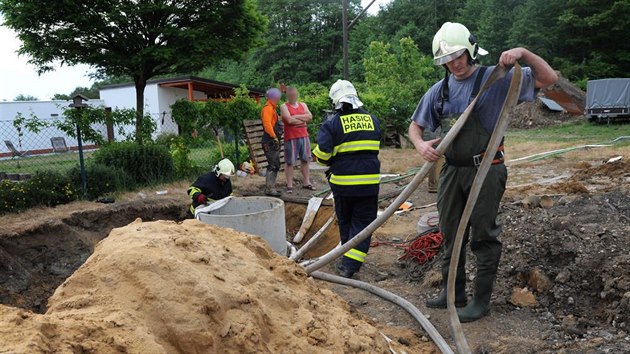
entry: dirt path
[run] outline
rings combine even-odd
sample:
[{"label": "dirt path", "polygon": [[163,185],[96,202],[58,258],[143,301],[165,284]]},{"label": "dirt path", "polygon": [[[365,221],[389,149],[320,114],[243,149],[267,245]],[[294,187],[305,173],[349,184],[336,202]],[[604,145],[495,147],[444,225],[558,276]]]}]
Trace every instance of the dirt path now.
[{"label": "dirt path", "polygon": [[[571,153],[533,163],[521,163],[510,166],[509,188],[502,209],[504,253],[491,315],[484,319],[464,326],[468,339],[477,352],[506,353],[524,352],[573,353],[625,353],[630,351],[628,331],[630,307],[630,260],[626,257],[630,253],[629,168],[630,146],[619,149],[602,149]],[[79,202],[53,208],[36,208],[20,214],[0,216],[0,302],[43,312],[49,295],[88,258],[97,242],[104,238],[112,228],[125,225],[138,217],[148,220],[179,220],[186,217],[188,181],[181,182],[119,195],[114,205]],[[436,268],[426,274],[422,281],[412,281],[410,265],[398,261],[400,249],[381,245],[372,249],[360,278],[403,296],[427,314],[445,338],[450,338],[445,311],[426,309],[423,302],[437,291]],[[352,307],[383,327],[410,329],[415,333],[414,343],[426,341],[426,336],[413,320],[397,307],[361,291],[334,285],[332,289],[348,302]],[[374,239],[398,242],[414,236],[418,217],[436,208],[426,208],[395,216],[374,234]],[[412,150],[386,150],[382,152],[383,172],[402,173],[420,165]],[[260,194],[264,179],[256,175],[234,180],[236,195]],[[518,307],[510,303],[514,288],[529,290],[539,303],[533,307]],[[289,234],[298,228],[306,206],[299,204],[287,204]],[[409,200],[417,206],[435,202],[435,194],[428,194],[424,182]],[[530,280],[533,269],[539,269],[552,283],[552,287],[544,291],[531,286]],[[552,195],[553,206],[547,209],[522,203],[528,196]],[[327,234],[326,241],[312,256],[321,254],[336,244],[339,231],[333,226]],[[616,154],[626,156],[623,167],[612,169],[601,163]],[[318,229],[332,214],[331,207],[323,207],[311,231]],[[513,147],[514,158],[540,151],[527,144]],[[327,186],[320,170],[314,173],[314,180],[320,190]],[[307,200],[313,192],[297,188],[292,197]],[[402,189],[406,180],[384,186],[384,192]],[[397,336],[403,345],[410,340],[407,331]],[[156,190],[168,190],[167,196],[155,197]],[[545,145],[545,149],[553,149],[561,145]],[[472,265],[468,269],[470,278],[475,271]]]}]

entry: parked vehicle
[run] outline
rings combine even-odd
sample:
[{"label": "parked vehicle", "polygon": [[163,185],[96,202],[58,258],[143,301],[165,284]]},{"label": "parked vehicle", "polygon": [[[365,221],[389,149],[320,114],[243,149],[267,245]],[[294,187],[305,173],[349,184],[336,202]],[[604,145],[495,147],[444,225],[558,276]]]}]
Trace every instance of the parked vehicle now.
[{"label": "parked vehicle", "polygon": [[590,80],[587,84],[587,100],[585,110],[585,114],[588,120],[592,122],[599,122],[608,123],[626,120],[630,120],[630,78],[609,78],[611,79]]}]

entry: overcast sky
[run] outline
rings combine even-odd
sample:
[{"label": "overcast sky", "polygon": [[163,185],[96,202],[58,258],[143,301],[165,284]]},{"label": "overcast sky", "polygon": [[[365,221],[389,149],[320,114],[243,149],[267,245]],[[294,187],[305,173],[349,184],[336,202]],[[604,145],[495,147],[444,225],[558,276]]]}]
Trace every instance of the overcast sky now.
[{"label": "overcast sky", "polygon": [[[48,100],[56,93],[70,93],[76,86],[92,86],[92,80],[87,76],[91,71],[87,65],[79,65],[71,67],[57,65],[56,70],[38,76],[35,67],[27,63],[28,58],[24,56],[18,56],[16,52],[21,44],[13,31],[0,25],[0,101],[11,101],[19,94],[32,95],[41,100]],[[390,2],[392,0],[376,0],[375,4],[368,10],[372,14],[378,12],[379,6]],[[362,5],[366,6],[372,0],[362,0]]]}]

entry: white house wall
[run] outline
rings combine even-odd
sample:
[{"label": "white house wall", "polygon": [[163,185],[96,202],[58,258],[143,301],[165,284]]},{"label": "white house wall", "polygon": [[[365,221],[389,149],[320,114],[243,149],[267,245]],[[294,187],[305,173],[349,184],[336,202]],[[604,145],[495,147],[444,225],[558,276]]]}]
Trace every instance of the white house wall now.
[{"label": "white house wall", "polygon": [[[163,133],[177,133],[178,129],[177,125],[172,118],[171,109],[171,105],[180,99],[187,99],[188,95],[188,90],[169,87],[162,87],[156,83],[146,85],[144,96],[144,104],[145,114],[150,114],[157,125],[156,135]],[[130,108],[134,110],[136,106],[135,99],[135,87],[131,86],[104,88],[100,90],[100,98],[105,102],[106,106],[116,109]],[[199,91],[193,91],[193,97],[196,99],[206,99],[206,94]],[[130,132],[134,132],[135,126],[124,126],[125,131]]]},{"label": "white house wall", "polygon": [[[60,130],[55,127],[51,127],[43,128],[41,132],[37,134],[32,133],[26,129],[23,131],[22,144],[22,148],[19,147],[18,134],[12,123],[20,112],[26,119],[33,115],[39,119],[48,123],[63,119],[63,112],[71,102],[62,100],[60,101],[32,101],[0,102],[0,152],[9,152],[4,143],[5,139],[11,141],[15,146],[22,150],[40,150],[53,148],[49,138],[56,137],[63,137],[69,147],[78,145],[76,139],[70,137]],[[105,105],[102,100],[90,100],[85,103],[95,107]],[[106,136],[106,128],[101,125],[95,125],[94,128]],[[85,142],[85,144],[90,144],[90,142]]]}]

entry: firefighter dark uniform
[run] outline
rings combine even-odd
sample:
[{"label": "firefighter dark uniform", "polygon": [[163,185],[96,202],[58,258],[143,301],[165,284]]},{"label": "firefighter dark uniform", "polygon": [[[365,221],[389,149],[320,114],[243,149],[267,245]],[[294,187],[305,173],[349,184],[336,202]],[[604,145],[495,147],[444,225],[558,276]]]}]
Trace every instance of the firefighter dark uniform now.
[{"label": "firefighter dark uniform", "polygon": [[[327,174],[330,186],[334,196],[335,208],[340,233],[341,243],[344,244],[370,224],[377,216],[380,175],[380,162],[378,158],[380,143],[380,130],[378,120],[362,108],[343,111],[338,110],[334,116],[322,124],[317,137],[317,145],[313,152],[319,163],[329,166]],[[340,273],[345,272],[346,276],[351,276],[360,269],[366,258],[370,243],[369,237],[355,248],[348,251],[337,266]]]},{"label": "firefighter dark uniform", "polygon": [[[195,182],[191,185],[187,191],[192,200],[192,203],[190,209],[194,216],[195,208],[201,204],[214,201],[228,197],[232,194],[232,187],[231,180],[228,179],[222,180],[217,175],[216,171],[212,171],[208,173],[198,177]],[[206,201],[202,203],[205,198]]]}]

